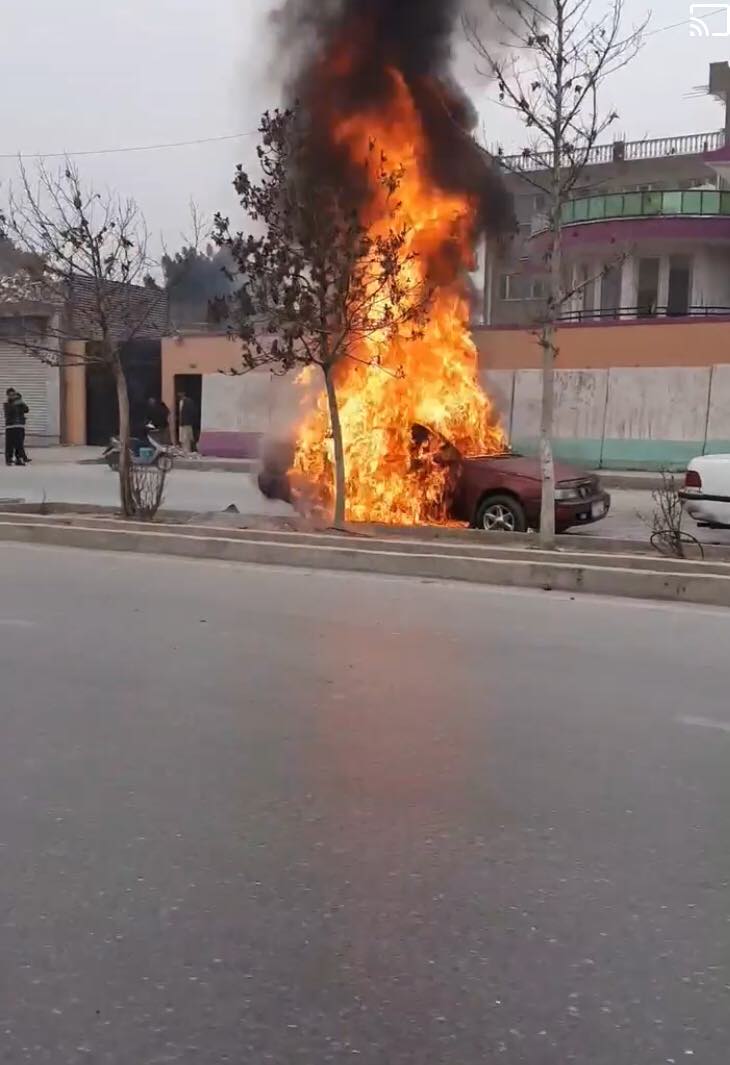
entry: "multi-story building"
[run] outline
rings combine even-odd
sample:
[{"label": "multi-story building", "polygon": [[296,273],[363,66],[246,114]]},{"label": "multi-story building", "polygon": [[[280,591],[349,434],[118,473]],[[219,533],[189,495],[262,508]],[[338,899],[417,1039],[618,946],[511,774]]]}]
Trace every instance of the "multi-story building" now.
[{"label": "multi-story building", "polygon": [[[730,313],[730,66],[722,63],[711,66],[709,91],[725,103],[725,121],[723,130],[666,138],[596,145],[569,203],[563,208],[565,288],[580,290],[562,312],[567,320],[646,319],[667,315],[681,317]],[[488,260],[483,322],[488,325],[529,325],[538,317],[545,295],[544,256],[547,226],[546,212],[549,175],[531,160],[519,156],[502,158],[505,178],[514,196],[519,231],[506,258],[495,255]]]},{"label": "multi-story building", "polygon": [[[726,62],[711,66],[709,92],[725,104],[723,128],[712,132],[595,146],[572,198],[563,208],[564,287],[576,293],[562,308],[557,337],[554,443],[557,456],[593,466],[653,468],[681,467],[692,455],[730,451],[730,67]],[[535,333],[546,295],[548,174],[526,158],[503,159],[505,178],[513,191],[520,230],[508,252],[487,254],[482,313],[475,316],[474,334],[480,353],[480,368],[514,448],[528,452],[538,448],[542,354]]]}]

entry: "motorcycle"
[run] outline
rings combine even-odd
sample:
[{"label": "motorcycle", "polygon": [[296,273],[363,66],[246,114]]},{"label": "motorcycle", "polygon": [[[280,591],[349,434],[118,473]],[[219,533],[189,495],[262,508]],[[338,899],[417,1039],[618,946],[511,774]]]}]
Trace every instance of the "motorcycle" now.
[{"label": "motorcycle", "polygon": [[[130,439],[129,444],[130,455],[133,465],[142,466],[154,466],[165,472],[169,472],[174,466],[173,450],[170,446],[160,443],[150,431],[146,440],[135,437]],[[113,436],[103,454],[103,458],[111,470],[118,472],[121,450],[121,444],[118,437]]]}]

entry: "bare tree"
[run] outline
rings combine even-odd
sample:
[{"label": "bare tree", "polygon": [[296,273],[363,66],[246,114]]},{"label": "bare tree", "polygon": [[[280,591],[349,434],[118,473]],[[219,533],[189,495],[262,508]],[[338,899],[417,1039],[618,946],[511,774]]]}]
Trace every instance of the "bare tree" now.
[{"label": "bare tree", "polygon": [[650,516],[639,514],[651,530],[650,541],[651,546],[662,555],[686,559],[688,546],[692,548],[694,554],[704,559],[704,548],[698,539],[683,529],[685,511],[676,475],[664,469],[661,473],[661,483],[652,493],[654,508]]},{"label": "bare tree", "polygon": [[541,544],[553,548],[555,541],[555,479],[552,441],[554,422],[554,366],[559,353],[557,324],[567,303],[595,279],[589,279],[577,284],[566,282],[563,276],[563,212],[591,158],[593,147],[618,118],[617,112],[601,110],[598,91],[604,81],[634,58],[641,46],[647,21],[626,35],[622,31],[624,0],[609,0],[594,17],[594,0],[503,0],[503,14],[498,17],[508,39],[496,47],[486,41],[476,18],[464,17],[465,34],[481,60],[481,72],[496,84],[500,102],[520,115],[530,138],[517,164],[510,168],[546,195],[548,248],[544,257],[549,278],[546,304],[538,326],[538,341],[542,351],[542,404],[540,446],[542,479]]},{"label": "bare tree", "polygon": [[[17,249],[30,255],[35,265],[14,283],[30,285],[32,297],[51,306],[48,329],[23,336],[21,341],[30,356],[59,367],[74,365],[98,365],[107,369],[115,381],[121,442],[119,472],[121,508],[127,517],[136,513],[130,473],[130,406],[123,361],[124,346],[136,339],[160,335],[167,294],[152,284],[141,285],[149,269],[146,225],[135,202],[109,194],[101,195],[83,183],[77,169],[68,162],[59,172],[49,171],[42,162],[33,177],[21,163],[19,190],[11,192],[5,223],[6,233]],[[70,341],[87,341],[79,350],[69,350]]]},{"label": "bare tree", "polygon": [[377,235],[363,223],[357,191],[309,164],[311,148],[305,125],[293,111],[277,111],[262,118],[261,181],[255,184],[239,166],[234,183],[245,213],[264,232],[261,236],[230,233],[229,219],[217,217],[217,239],[235,264],[237,288],[233,296],[223,301],[223,311],[242,343],[244,371],[267,366],[280,375],[300,367],[317,366],[324,376],[334,453],[334,522],[341,525],[346,515],[345,449],[337,399],[338,366],[345,360],[356,360],[383,372],[377,351],[397,337],[402,341],[422,335],[422,327],[433,291],[414,266],[415,254],[409,250],[411,231],[397,222],[398,194],[403,171],[392,170],[374,143],[367,159],[362,159],[363,175],[379,185],[383,206]]}]

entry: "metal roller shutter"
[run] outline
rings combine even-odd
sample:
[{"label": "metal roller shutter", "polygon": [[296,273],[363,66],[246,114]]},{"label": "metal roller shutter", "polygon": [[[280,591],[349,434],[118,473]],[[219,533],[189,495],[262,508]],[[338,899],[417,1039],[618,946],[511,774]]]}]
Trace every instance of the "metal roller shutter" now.
[{"label": "metal roller shutter", "polygon": [[[50,424],[48,394],[49,374],[58,374],[58,370],[51,368],[44,363],[29,356],[16,346],[0,339],[0,396],[4,402],[6,389],[11,386],[21,393],[30,410],[27,423],[28,442],[40,444],[57,442],[57,436],[53,432]],[[0,418],[4,428],[4,420],[0,409]]]}]

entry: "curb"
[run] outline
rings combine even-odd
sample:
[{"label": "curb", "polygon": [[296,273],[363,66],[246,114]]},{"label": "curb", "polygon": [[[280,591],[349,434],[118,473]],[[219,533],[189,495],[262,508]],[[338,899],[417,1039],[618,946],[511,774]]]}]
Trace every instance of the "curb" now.
[{"label": "curb", "polygon": [[656,569],[646,559],[646,569],[615,564],[592,564],[567,558],[559,561],[514,557],[507,552],[470,554],[444,553],[435,545],[413,543],[411,551],[397,550],[398,543],[389,543],[387,551],[372,541],[366,551],[359,546],[319,543],[314,535],[308,542],[283,543],[271,538],[216,536],[153,530],[126,530],[12,521],[0,520],[0,540],[37,544],[175,557],[284,566],[306,569],[364,573],[546,590],[730,607],[730,566],[725,573],[705,569],[701,563],[685,563],[681,569]]},{"label": "curb", "polygon": [[[161,509],[153,522],[140,522],[122,519],[118,506],[48,502],[44,504],[28,503],[23,500],[0,500],[0,519],[3,515],[26,521],[64,519],[71,523],[80,518],[87,524],[91,521],[113,522],[112,527],[146,531],[172,526],[181,532],[196,529],[203,535],[235,536],[239,535],[280,537],[284,535],[295,537],[338,535],[341,543],[343,534],[327,528],[273,529],[257,524],[260,515],[235,515],[238,524],[226,521],[225,511],[199,512]],[[451,545],[460,544],[468,551],[501,548],[541,551],[537,533],[485,533],[465,527],[415,526],[395,526],[370,523],[351,523],[346,526],[345,535],[351,536],[355,544],[363,544],[369,540],[412,542],[450,549]],[[630,555],[644,558],[650,569],[662,558],[649,547],[648,540],[601,537],[567,533],[556,538],[557,550],[562,554],[567,553],[579,556],[598,555]],[[704,562],[730,562],[730,543],[703,543]],[[700,561],[689,558],[688,562]]]},{"label": "curb", "polygon": [[395,532],[388,536],[345,534],[333,531],[311,531],[241,528],[225,525],[181,523],[172,518],[151,524],[92,513],[43,516],[8,511],[0,515],[0,523],[36,527],[42,525],[68,529],[82,528],[88,531],[167,535],[190,539],[208,539],[241,542],[270,543],[287,547],[309,546],[341,549],[347,547],[368,554],[391,553],[405,555],[424,554],[489,559],[595,566],[605,569],[622,568],[676,574],[680,573],[730,576],[730,556],[726,553],[722,558],[699,560],[673,558],[638,552],[635,544],[628,544],[623,550],[601,551],[589,541],[567,544],[552,551],[544,551],[536,543],[520,542],[518,537],[485,540],[479,533],[454,537],[451,541],[441,539],[402,537]]},{"label": "curb", "polygon": [[[599,476],[604,487],[609,490],[646,491],[654,491],[662,487],[662,478],[660,474],[646,471],[635,475],[619,472],[613,473],[603,470],[596,470],[595,473]],[[684,473],[674,475],[683,483]]]}]

